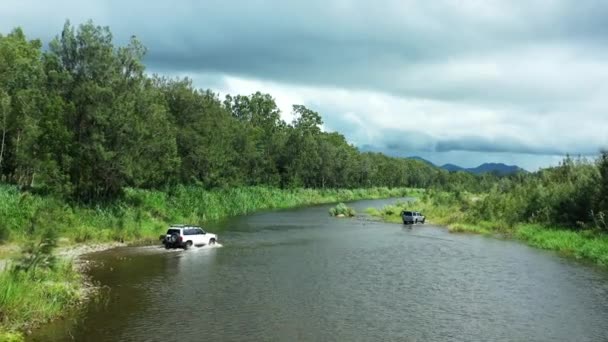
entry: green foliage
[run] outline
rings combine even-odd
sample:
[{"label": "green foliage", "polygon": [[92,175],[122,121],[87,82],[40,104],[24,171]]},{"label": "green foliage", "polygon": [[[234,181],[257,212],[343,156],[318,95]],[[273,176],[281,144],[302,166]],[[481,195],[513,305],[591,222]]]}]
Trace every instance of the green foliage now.
[{"label": "green foliage", "polygon": [[540,171],[535,174],[502,179],[488,194],[474,194],[462,192],[427,191],[413,203],[399,203],[379,209],[372,208],[365,211],[369,214],[391,222],[402,222],[399,213],[403,210],[414,210],[423,212],[429,222],[446,225],[451,232],[466,233],[491,234],[517,238],[535,247],[557,251],[563,254],[590,260],[602,265],[608,265],[608,237],[605,211],[601,211],[601,202],[593,199],[602,198],[596,196],[598,178],[594,164],[584,161],[573,162],[567,158],[560,166]]},{"label": "green foliage", "polygon": [[[39,269],[34,272],[0,272],[0,327],[10,331],[21,330],[64,314],[67,308],[77,303],[82,297],[80,286],[80,276],[73,268],[71,262],[63,261],[56,264],[54,268]],[[20,335],[12,334],[15,338]],[[1,332],[0,337],[4,337]]]},{"label": "green foliage", "polygon": [[56,261],[53,251],[56,246],[57,246],[55,234],[54,230],[47,230],[38,242],[30,241],[23,247],[21,256],[17,259],[13,268],[13,272],[35,272],[39,270],[51,269],[55,267]]},{"label": "green foliage", "polygon": [[210,221],[215,221],[228,217],[250,213],[258,210],[288,208],[307,205],[377,198],[402,197],[414,192],[405,188],[378,188],[345,190],[327,189],[284,189],[264,187],[247,187],[207,190],[199,186],[186,186],[180,185],[162,191],[125,188],[123,198],[112,202],[94,205],[70,204],[50,196],[20,192],[15,186],[0,186],[0,225],[9,241],[31,241],[32,237],[41,238],[50,232],[76,243],[89,242],[131,241],[145,239],[154,239],[171,223],[184,223],[203,224]]},{"label": "green foliage", "polygon": [[593,261],[601,265],[608,266],[608,236],[604,235],[599,235],[592,232],[578,232],[559,229],[549,229],[543,226],[529,224],[520,226],[516,230],[516,237],[535,247],[557,251],[564,254]]},{"label": "green foliage", "polygon": [[330,208],[329,213],[332,216],[337,216],[352,217],[356,215],[356,211],[352,208],[343,203],[339,203],[336,207]]},{"label": "green foliage", "polygon": [[213,91],[194,88],[190,79],[169,79],[146,75],[143,60],[147,49],[134,37],[125,46],[115,46],[109,28],[97,26],[90,22],[74,27],[67,21],[61,33],[44,52],[39,41],[28,41],[20,29],[0,38],[0,178],[21,188],[91,205],[123,199],[125,188],[160,189],[172,188],[177,185],[198,186],[209,189],[251,186],[299,188],[433,187],[455,189],[488,189],[494,176],[479,177],[465,173],[450,173],[420,161],[390,157],[377,153],[362,153],[339,133],[322,131],[323,120],[319,113],[302,105],[293,105],[294,120],[288,124],[281,119],[281,113],[272,95],[257,92],[249,96],[228,96],[222,101]]},{"label": "green foliage", "polygon": [[[608,214],[608,151],[602,151],[601,155],[597,162],[598,166],[600,180],[599,184],[599,188],[597,192],[597,210],[604,213],[604,216]],[[604,228],[608,233],[608,227],[604,224]]]},{"label": "green foliage", "polygon": [[0,341],[7,342],[21,342],[25,341],[23,334],[16,332],[11,332],[0,330]]},{"label": "green foliage", "polygon": [[595,163],[584,160],[573,160],[567,157],[559,166],[541,170],[533,174],[511,178],[501,179],[486,195],[471,203],[467,212],[467,221],[489,221],[502,222],[508,225],[512,226],[518,223],[536,223],[574,229],[594,228],[595,223],[594,216],[599,217],[603,215],[600,194],[598,184],[604,181]]}]

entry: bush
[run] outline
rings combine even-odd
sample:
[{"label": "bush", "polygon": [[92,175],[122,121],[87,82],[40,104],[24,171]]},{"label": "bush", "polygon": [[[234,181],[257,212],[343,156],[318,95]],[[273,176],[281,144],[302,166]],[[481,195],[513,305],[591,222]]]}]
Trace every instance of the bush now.
[{"label": "bush", "polygon": [[355,216],[356,213],[354,209],[347,206],[343,203],[339,203],[336,207],[330,209],[329,212],[331,216],[340,216],[351,217]]}]

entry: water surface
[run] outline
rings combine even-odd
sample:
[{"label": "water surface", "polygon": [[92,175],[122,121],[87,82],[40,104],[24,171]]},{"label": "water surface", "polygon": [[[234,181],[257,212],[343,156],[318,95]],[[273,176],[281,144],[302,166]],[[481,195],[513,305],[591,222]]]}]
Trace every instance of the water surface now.
[{"label": "water surface", "polygon": [[[514,242],[472,235],[449,234],[445,229],[429,225],[408,227],[359,219],[337,219],[327,216],[327,206],[263,213],[231,219],[208,229],[227,229],[219,235],[224,247],[195,249],[187,251],[166,251],[158,247],[122,248],[92,255],[89,259],[101,265],[91,271],[92,278],[108,288],[102,301],[91,305],[80,315],[45,327],[29,339],[36,341],[203,341],[537,341],[608,341],[608,272]],[[367,207],[386,205],[385,201],[359,201],[353,204],[360,211]]]}]

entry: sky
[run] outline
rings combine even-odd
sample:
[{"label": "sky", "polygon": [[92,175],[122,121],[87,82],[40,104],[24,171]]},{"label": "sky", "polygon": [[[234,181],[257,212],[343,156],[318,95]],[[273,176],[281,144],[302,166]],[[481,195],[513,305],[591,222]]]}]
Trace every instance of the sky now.
[{"label": "sky", "polygon": [[91,19],[97,24],[110,27],[118,44],[124,44],[132,34],[139,38],[149,50],[145,60],[149,72],[173,76],[189,76],[197,87],[209,88],[221,94],[249,94],[259,91],[273,95],[282,110],[283,119],[290,121],[292,104],[302,104],[321,113],[326,131],[338,131],[361,150],[382,152],[394,156],[420,156],[438,164],[451,163],[471,168],[485,162],[504,162],[532,170],[556,164],[567,154],[591,158],[608,145],[608,4],[605,0],[451,0],[381,0],[371,1],[315,0],[298,1],[142,0],[0,0],[0,32],[5,33],[20,25],[30,38],[39,38],[46,43],[60,32],[67,18],[75,25]]}]

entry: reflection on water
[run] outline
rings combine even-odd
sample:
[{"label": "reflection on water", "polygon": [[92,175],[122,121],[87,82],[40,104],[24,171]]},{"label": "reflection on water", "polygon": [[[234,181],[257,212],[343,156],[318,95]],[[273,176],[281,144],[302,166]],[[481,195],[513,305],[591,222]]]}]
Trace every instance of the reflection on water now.
[{"label": "reflection on water", "polygon": [[[309,341],[370,341],[383,340],[406,341],[608,341],[608,276],[607,272],[512,242],[478,236],[449,234],[443,229],[426,225],[412,228],[358,219],[334,219],[327,215],[328,205],[311,208],[265,213],[236,218],[209,228],[226,228],[220,236],[224,247],[169,251],[155,247],[119,249],[93,255],[90,260],[104,265],[93,269],[92,276],[110,289],[102,302],[92,305],[76,318],[54,324],[38,332],[32,341],[170,341],[232,340]],[[379,206],[387,201],[363,201],[353,204],[359,212],[370,205]]]}]

